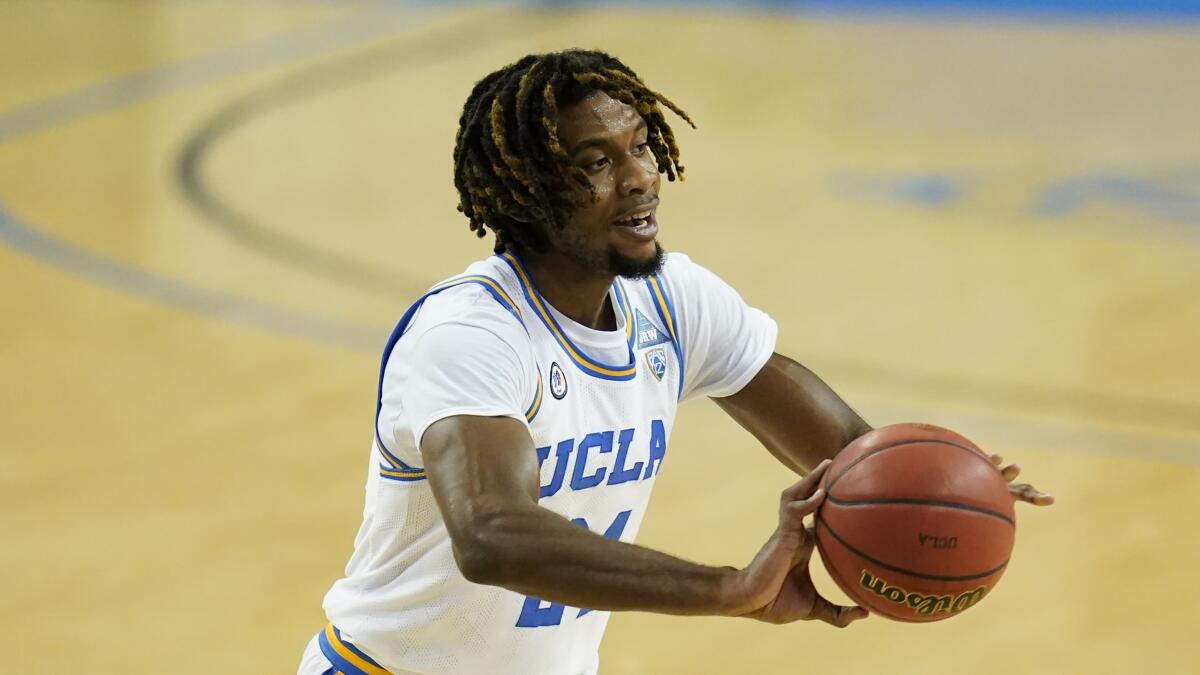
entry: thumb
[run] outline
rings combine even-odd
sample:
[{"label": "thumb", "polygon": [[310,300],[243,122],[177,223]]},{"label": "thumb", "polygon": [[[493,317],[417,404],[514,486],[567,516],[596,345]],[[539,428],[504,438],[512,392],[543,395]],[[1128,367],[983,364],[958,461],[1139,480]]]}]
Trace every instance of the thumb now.
[{"label": "thumb", "polygon": [[813,525],[807,525],[804,529],[801,541],[793,556],[792,566],[795,567],[806,564],[811,559],[816,542],[815,529]]}]

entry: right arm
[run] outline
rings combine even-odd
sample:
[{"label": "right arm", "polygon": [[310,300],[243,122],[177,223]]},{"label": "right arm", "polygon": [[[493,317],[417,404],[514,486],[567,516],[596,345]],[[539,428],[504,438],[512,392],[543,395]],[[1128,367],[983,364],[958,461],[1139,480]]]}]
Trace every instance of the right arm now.
[{"label": "right arm", "polygon": [[750,565],[741,570],[695,564],[639,546],[604,538],[539,505],[540,475],[535,445],[521,417],[530,383],[522,374],[534,371],[532,356],[522,349],[524,329],[480,291],[433,299],[406,339],[416,341],[406,359],[413,366],[399,391],[401,407],[415,435],[428,481],[445,523],[458,567],[467,580],[503,588],[554,603],[598,610],[639,610],[675,614],[743,615],[774,622],[816,617],[843,626],[855,617],[835,608],[815,593],[805,573],[813,542],[804,529],[803,518],[817,509],[823,496],[818,490],[820,468],[783,493],[778,526]]},{"label": "right arm", "polygon": [[771,609],[793,569],[812,547],[802,519],[816,509],[824,495],[817,488],[826,464],[782,494],[779,526],[751,564],[744,569],[698,565],[641,546],[610,540],[537,505],[539,475],[534,445],[525,426],[512,418],[459,415],[442,419],[429,426],[420,441],[429,483],[445,521],[458,567],[469,581],[501,587],[552,602],[598,610],[637,610],[673,614],[746,616],[772,621],[818,618],[842,626],[856,618],[814,595],[810,606],[787,616]]}]

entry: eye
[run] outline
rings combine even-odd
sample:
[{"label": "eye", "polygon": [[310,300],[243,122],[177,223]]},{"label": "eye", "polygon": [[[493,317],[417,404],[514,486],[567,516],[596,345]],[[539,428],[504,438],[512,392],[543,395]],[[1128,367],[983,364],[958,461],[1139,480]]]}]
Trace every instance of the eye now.
[{"label": "eye", "polygon": [[649,145],[647,142],[643,142],[636,146],[634,153],[635,155],[640,156],[646,153],[649,149]]},{"label": "eye", "polygon": [[583,167],[585,171],[597,171],[608,165],[609,161],[607,157],[601,157],[595,161],[588,163]]}]

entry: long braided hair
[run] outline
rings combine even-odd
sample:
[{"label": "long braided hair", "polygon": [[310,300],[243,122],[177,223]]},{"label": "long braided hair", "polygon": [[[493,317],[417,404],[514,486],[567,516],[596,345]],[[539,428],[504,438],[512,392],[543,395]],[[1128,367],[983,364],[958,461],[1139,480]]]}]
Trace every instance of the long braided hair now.
[{"label": "long braided hair", "polygon": [[574,166],[558,138],[558,109],[579,103],[590,93],[598,90],[634,108],[646,122],[649,146],[656,159],[658,171],[671,181],[684,176],[675,137],[659,105],[667,107],[694,128],[694,123],[685,112],[654,90],[649,89],[633,71],[617,59],[601,51],[569,50],[525,57],[486,76],[475,85],[462,110],[454,152],[454,178],[460,201],[458,209],[468,217],[470,229],[482,238],[490,228],[495,234],[495,252],[510,247],[544,252],[548,242],[545,232],[566,223],[572,210],[583,204],[584,195],[595,195],[585,172]]}]

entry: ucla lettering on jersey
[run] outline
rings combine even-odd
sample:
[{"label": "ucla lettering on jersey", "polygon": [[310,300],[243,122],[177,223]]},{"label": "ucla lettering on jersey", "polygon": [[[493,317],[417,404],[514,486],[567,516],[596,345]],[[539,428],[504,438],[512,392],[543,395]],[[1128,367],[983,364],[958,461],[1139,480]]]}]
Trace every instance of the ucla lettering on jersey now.
[{"label": "ucla lettering on jersey", "polygon": [[466,274],[437,285],[407,312],[389,342],[382,366],[376,437],[364,518],[345,577],[334,584],[325,601],[326,612],[341,639],[390,672],[554,674],[594,672],[608,613],[546,602],[500,588],[470,583],[457,570],[449,540],[413,443],[404,446],[405,433],[383,434],[380,419],[398,417],[384,405],[384,377],[405,352],[405,332],[427,298],[434,294],[485,290],[511,321],[519,323],[534,357],[526,413],[539,464],[539,504],[605,537],[632,542],[640,526],[656,476],[662,468],[685,372],[669,282],[658,276],[636,281],[617,278],[609,294],[618,321],[618,358],[599,359],[572,338],[534,286],[520,260],[508,253],[471,265]]},{"label": "ucla lettering on jersey", "polygon": [[[552,497],[562,489],[569,471],[571,476],[568,486],[572,491],[582,491],[601,485],[619,485],[626,482],[649,479],[657,473],[666,452],[666,433],[663,420],[650,421],[649,433],[639,440],[648,441],[644,450],[629,452],[638,429],[634,428],[590,433],[580,439],[570,438],[536,449],[542,480],[539,498]],[[553,446],[554,452],[551,466],[546,466]],[[613,456],[615,436],[617,450]],[[607,460],[599,455],[611,455]]]}]

